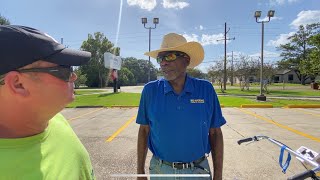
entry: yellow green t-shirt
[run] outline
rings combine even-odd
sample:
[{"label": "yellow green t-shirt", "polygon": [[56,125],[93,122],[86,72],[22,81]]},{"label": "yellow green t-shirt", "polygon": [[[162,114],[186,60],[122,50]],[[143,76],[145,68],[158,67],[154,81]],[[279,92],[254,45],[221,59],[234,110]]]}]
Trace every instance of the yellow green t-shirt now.
[{"label": "yellow green t-shirt", "polygon": [[88,153],[72,129],[69,124],[61,114],[58,114],[50,120],[48,126],[45,131],[37,135],[24,138],[10,139],[0,139],[0,180],[14,180],[18,179],[29,180],[52,179],[74,180],[83,179],[95,179],[90,159]]}]

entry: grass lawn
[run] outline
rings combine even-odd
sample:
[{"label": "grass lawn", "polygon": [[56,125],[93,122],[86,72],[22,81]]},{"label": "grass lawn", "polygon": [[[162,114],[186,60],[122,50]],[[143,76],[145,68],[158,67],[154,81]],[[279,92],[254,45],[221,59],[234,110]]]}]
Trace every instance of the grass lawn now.
[{"label": "grass lawn", "polygon": [[220,104],[222,104],[226,107],[239,107],[243,104],[271,104],[275,107],[283,107],[288,105],[299,104],[320,104],[320,102],[319,101],[303,100],[297,100],[279,99],[273,99],[267,98],[267,101],[265,102],[258,101],[257,102],[256,97],[249,98],[239,97],[233,97],[227,96],[229,97],[219,96],[219,100]]},{"label": "grass lawn", "polygon": [[[113,93],[97,94],[82,96],[77,96],[75,101],[66,107],[89,106],[102,106],[106,107],[115,106],[138,106],[140,101],[141,93],[126,93],[120,92],[122,93]],[[226,107],[239,107],[243,104],[273,104],[274,107],[282,107],[291,104],[320,104],[320,101],[302,100],[297,100],[277,99],[273,99],[267,98],[267,102],[262,102],[256,101],[256,97],[248,98],[243,97],[219,96],[220,105],[221,103]]]},{"label": "grass lawn", "polygon": [[141,95],[140,93],[105,93],[103,94],[97,94],[82,96],[77,96],[75,101],[68,105],[67,107],[86,106],[102,106],[106,107],[115,106],[137,106],[139,103]]},{"label": "grass lawn", "polygon": [[[270,87],[284,87],[282,86],[288,87],[286,86],[295,87],[308,87],[306,88],[310,87],[310,84],[303,85],[299,84],[289,83],[273,83],[268,86]],[[254,83],[250,83],[250,87],[260,87],[260,83],[256,83],[258,82]],[[238,87],[240,86],[239,83],[234,83],[233,87],[234,86]],[[230,83],[227,83],[227,86],[230,86]],[[218,85],[216,84],[215,84],[216,86]]]},{"label": "grass lawn", "polygon": [[89,90],[85,89],[81,90],[76,89],[75,91],[75,95],[90,94],[100,92],[106,92],[103,90],[93,90],[87,89]]},{"label": "grass lawn", "polygon": [[[264,94],[267,96],[286,96],[284,97],[291,96],[297,96],[301,97],[306,96],[319,96],[320,98],[320,90],[314,90],[310,88],[311,89],[296,90],[298,89],[283,89],[285,90],[279,89],[274,89],[273,91],[271,88],[269,94]],[[260,94],[260,88],[253,88],[251,87],[249,91],[247,90],[241,91],[240,88],[232,89],[230,88],[225,91],[225,94],[232,95],[256,95]],[[216,89],[216,92],[219,94],[223,94],[220,89]]]}]

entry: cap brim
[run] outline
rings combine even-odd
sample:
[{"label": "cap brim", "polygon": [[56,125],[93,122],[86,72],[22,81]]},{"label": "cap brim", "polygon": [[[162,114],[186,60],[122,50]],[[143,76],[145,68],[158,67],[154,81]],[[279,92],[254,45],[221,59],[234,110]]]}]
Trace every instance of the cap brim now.
[{"label": "cap brim", "polygon": [[46,61],[54,63],[60,65],[75,66],[79,66],[85,64],[89,61],[91,57],[91,53],[86,51],[82,51],[73,49],[66,48],[61,51],[50,56],[46,59],[44,60]]}]

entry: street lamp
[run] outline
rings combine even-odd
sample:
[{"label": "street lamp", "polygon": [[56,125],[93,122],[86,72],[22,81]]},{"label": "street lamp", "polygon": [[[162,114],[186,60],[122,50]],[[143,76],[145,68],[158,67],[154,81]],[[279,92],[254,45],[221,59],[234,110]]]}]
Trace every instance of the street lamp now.
[{"label": "street lamp", "polygon": [[264,39],[264,23],[266,23],[270,22],[270,18],[273,17],[274,17],[275,11],[273,10],[269,10],[268,13],[268,20],[257,21],[259,20],[257,19],[261,17],[261,11],[255,11],[254,17],[256,18],[256,22],[262,24],[262,28],[261,45],[261,59],[260,76],[260,95],[257,96],[257,100],[262,101],[266,101],[266,97],[263,93],[263,57]]},{"label": "street lamp", "polygon": [[[159,18],[153,18],[153,21],[154,27],[146,27],[147,22],[147,18],[142,18],[141,21],[142,19],[142,24],[145,26],[143,27],[149,30],[149,53],[151,49],[151,29],[156,29],[156,25],[159,24]],[[149,65],[148,74],[148,83],[150,80],[150,70],[151,66],[150,61],[150,57],[149,55],[148,67]]]}]

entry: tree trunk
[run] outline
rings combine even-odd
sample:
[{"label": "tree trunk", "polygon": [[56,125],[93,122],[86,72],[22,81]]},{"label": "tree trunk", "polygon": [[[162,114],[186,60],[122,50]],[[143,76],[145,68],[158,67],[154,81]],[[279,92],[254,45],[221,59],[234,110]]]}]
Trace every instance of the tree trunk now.
[{"label": "tree trunk", "polygon": [[98,71],[100,83],[99,82],[99,87],[102,88],[102,79],[100,71]]},{"label": "tree trunk", "polygon": [[303,75],[301,75],[301,84],[304,85],[305,85],[305,76]]}]

